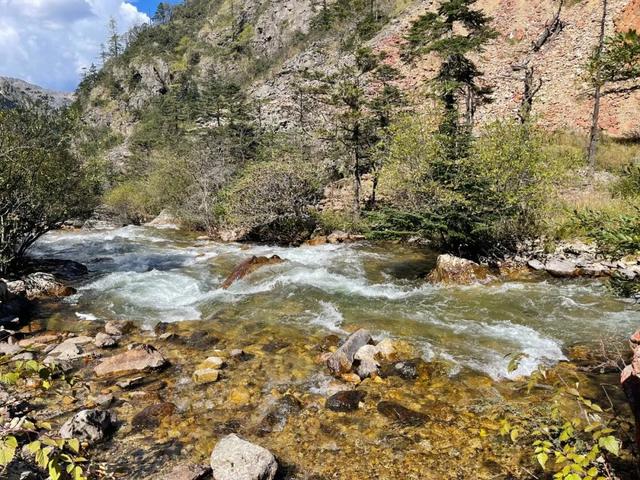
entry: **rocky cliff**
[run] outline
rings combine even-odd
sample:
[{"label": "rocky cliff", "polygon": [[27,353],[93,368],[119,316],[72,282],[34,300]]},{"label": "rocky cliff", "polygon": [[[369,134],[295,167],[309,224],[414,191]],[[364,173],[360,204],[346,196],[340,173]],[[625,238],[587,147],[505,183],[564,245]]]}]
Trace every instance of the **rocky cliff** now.
[{"label": "rocky cliff", "polygon": [[[212,2],[194,0],[178,9],[170,23],[152,27],[143,32],[122,57],[108,62],[97,81],[84,87],[84,115],[90,123],[112,129],[126,138],[132,134],[141,115],[153,100],[188,82],[201,88],[214,78],[233,78],[254,98],[261,101],[261,113],[265,121],[285,128],[297,112],[299,72],[317,69],[327,71],[350,59],[347,48],[359,40],[388,55],[387,61],[400,69],[403,75],[399,84],[419,101],[425,80],[432,77],[437,67],[436,59],[426,59],[410,66],[402,62],[399,53],[404,34],[413,20],[437,3],[431,0],[397,0],[322,2],[311,0],[220,0]],[[531,47],[558,11],[558,0],[478,0],[478,6],[493,18],[493,26],[499,33],[477,60],[483,72],[482,83],[493,89],[492,101],[477,110],[480,123],[499,118],[515,116],[523,93],[523,71],[516,66],[530,65],[540,89],[533,104],[533,112],[543,125],[551,129],[568,129],[585,132],[589,124],[592,105],[589,88],[584,79],[584,66],[597,41],[601,11],[601,0],[565,1],[560,15],[561,27],[537,52]],[[623,84],[608,89],[602,104],[601,125],[611,136],[630,137],[637,135],[639,125],[637,108],[640,103],[640,92]],[[640,0],[610,0],[606,33],[640,27]]]}]

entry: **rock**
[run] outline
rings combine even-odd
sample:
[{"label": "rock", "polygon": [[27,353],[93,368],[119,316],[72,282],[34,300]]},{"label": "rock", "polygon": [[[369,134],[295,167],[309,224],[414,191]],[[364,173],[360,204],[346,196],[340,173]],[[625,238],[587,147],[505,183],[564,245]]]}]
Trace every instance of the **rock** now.
[{"label": "rock", "polygon": [[290,415],[299,413],[302,409],[302,403],[292,395],[287,394],[277,400],[260,422],[258,429],[259,435],[264,435],[273,432],[279,432],[283,430]]},{"label": "rock", "polygon": [[168,474],[161,476],[159,480],[204,480],[209,478],[212,472],[211,468],[199,465],[187,464],[181,464],[174,467]]},{"label": "rock", "polygon": [[630,268],[621,268],[616,271],[615,276],[615,277],[620,278],[624,280],[631,281],[635,279],[638,275],[640,278],[640,272],[638,272],[634,269]]},{"label": "rock", "polygon": [[354,360],[358,361],[357,373],[362,380],[375,374],[377,374],[379,365],[375,358],[378,353],[377,347],[373,345],[364,345],[355,353]]},{"label": "rock", "polygon": [[99,348],[112,348],[118,346],[118,338],[114,336],[101,332],[100,332],[95,336],[94,344]]},{"label": "rock", "polygon": [[258,269],[265,266],[278,264],[284,261],[278,255],[274,255],[271,257],[266,257],[262,256],[260,257],[254,256],[238,265],[230,275],[226,279],[221,286],[222,289],[227,289],[235,282],[244,278]]},{"label": "rock", "polygon": [[328,243],[328,238],[325,236],[320,235],[312,238],[304,242],[305,245],[312,246],[317,246],[322,245]]},{"label": "rock", "polygon": [[205,368],[201,369],[197,369],[192,375],[193,381],[197,384],[203,384],[215,382],[219,379],[220,374],[220,370],[212,368]]},{"label": "rock", "polygon": [[75,360],[84,356],[83,352],[79,346],[75,343],[67,341],[63,342],[48,352],[48,354],[44,361],[45,364],[54,363],[60,361],[64,361]]},{"label": "rock", "polygon": [[40,272],[35,272],[24,278],[25,295],[30,299],[48,297],[64,297],[72,295],[76,293],[76,290],[61,283],[52,274]]},{"label": "rock", "polygon": [[419,426],[424,424],[427,420],[427,416],[419,412],[414,411],[394,402],[386,401],[378,402],[377,409],[381,414],[402,425],[409,426]]},{"label": "rock", "polygon": [[480,265],[470,260],[446,254],[438,256],[436,266],[427,277],[428,281],[432,283],[436,283],[460,285],[465,285],[478,282],[485,283],[492,280],[487,268]]},{"label": "rock", "polygon": [[570,261],[565,260],[551,259],[545,265],[545,270],[551,275],[555,277],[562,278],[569,278],[576,277],[579,273],[576,264]]},{"label": "rock", "polygon": [[66,439],[75,438],[93,443],[103,440],[109,432],[113,430],[116,426],[116,419],[114,415],[107,411],[92,409],[87,409],[79,412],[64,423],[60,430],[60,436]]},{"label": "rock", "polygon": [[179,229],[179,221],[168,209],[163,209],[158,216],[149,222],[145,223],[144,226],[154,227],[161,229]]},{"label": "rock", "polygon": [[1,303],[9,299],[9,291],[6,283],[4,280],[0,279],[0,303]]},{"label": "rock", "polygon": [[418,378],[419,374],[418,368],[421,363],[423,363],[422,359],[415,359],[413,360],[403,361],[392,363],[383,364],[380,370],[380,376],[384,378],[393,376],[397,376],[406,380],[412,380]]},{"label": "rock", "polygon": [[261,350],[267,353],[273,353],[284,349],[290,346],[290,343],[289,343],[285,341],[272,341],[262,346]]},{"label": "rock", "polygon": [[333,232],[326,238],[327,242],[331,244],[335,244],[347,242],[350,240],[350,235],[343,231],[337,230]]},{"label": "rock", "polygon": [[343,373],[347,373],[351,370],[354,360],[355,355],[361,347],[369,343],[373,339],[367,330],[360,329],[349,336],[343,345],[338,348],[329,358],[327,361],[327,366],[334,375],[338,375]]},{"label": "rock", "polygon": [[532,259],[527,262],[528,266],[532,269],[536,271],[541,271],[545,270],[545,266],[544,263],[539,260],[536,259]]},{"label": "rock", "polygon": [[57,342],[62,337],[56,333],[45,333],[40,334],[33,337],[23,339],[18,342],[19,345],[23,347],[29,347],[37,345],[45,345],[50,343]]},{"label": "rock", "polygon": [[204,360],[198,367],[198,369],[220,369],[225,366],[225,362],[222,358],[215,356],[211,356]]},{"label": "rock", "polygon": [[96,405],[102,409],[106,409],[110,407],[114,400],[114,395],[112,394],[102,394],[97,396],[94,400],[95,405]]},{"label": "rock", "polygon": [[376,346],[377,356],[378,356],[384,359],[389,359],[396,354],[396,346],[394,341],[390,339],[386,338],[379,342]]},{"label": "rock", "polygon": [[126,333],[130,332],[133,328],[133,324],[128,321],[112,321],[105,322],[104,330],[106,334],[118,337]]},{"label": "rock", "polygon": [[14,361],[27,361],[34,360],[36,355],[31,352],[24,352],[13,356],[12,359]]},{"label": "rock", "polygon": [[277,471],[278,465],[274,455],[266,449],[244,440],[232,433],[220,440],[211,453],[211,464],[214,480],[274,480]]},{"label": "rock", "polygon": [[0,355],[4,355],[10,357],[11,357],[19,353],[23,350],[21,346],[4,342],[0,343]]},{"label": "rock", "polygon": [[175,412],[176,408],[175,404],[168,402],[164,402],[156,404],[147,407],[133,417],[132,422],[132,426],[139,429],[152,428],[157,428],[163,419],[170,416]]},{"label": "rock", "polygon": [[65,343],[73,344],[78,345],[84,345],[88,344],[93,343],[94,339],[92,337],[81,335],[83,336],[72,336],[67,338],[64,342]]},{"label": "rock", "polygon": [[129,350],[105,359],[93,369],[98,377],[110,375],[121,375],[132,372],[136,372],[160,369],[168,365],[168,361],[163,356],[160,352],[150,345],[139,345]]},{"label": "rock", "polygon": [[589,264],[583,267],[581,267],[580,272],[583,275],[591,277],[600,277],[605,276],[609,274],[609,269],[601,263],[597,263],[593,264]]},{"label": "rock", "polygon": [[139,376],[135,377],[120,381],[116,383],[117,384],[115,385],[124,390],[131,389],[140,386],[144,383],[145,377],[144,377]]},{"label": "rock", "polygon": [[360,402],[362,402],[365,396],[364,392],[356,390],[345,390],[335,393],[326,400],[325,407],[330,410],[338,412],[346,412],[358,410]]},{"label": "rock", "polygon": [[38,272],[42,272],[53,275],[56,278],[65,281],[70,281],[79,279],[88,274],[88,268],[84,265],[73,260],[57,259],[28,258],[21,266],[21,270],[23,274],[30,274]]}]

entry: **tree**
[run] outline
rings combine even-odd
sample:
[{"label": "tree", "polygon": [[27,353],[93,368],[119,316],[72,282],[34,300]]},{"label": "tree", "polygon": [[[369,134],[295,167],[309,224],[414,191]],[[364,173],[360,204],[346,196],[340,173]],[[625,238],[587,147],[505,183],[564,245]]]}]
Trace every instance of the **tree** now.
[{"label": "tree", "polygon": [[603,0],[602,7],[602,15],[600,23],[600,32],[598,42],[590,60],[590,68],[591,80],[594,87],[594,93],[593,95],[594,101],[590,134],[587,157],[588,157],[588,163],[592,171],[595,170],[595,161],[596,151],[599,134],[599,128],[598,124],[599,120],[601,94],[604,83],[600,63],[604,47],[606,22],[608,5],[608,0]]},{"label": "tree", "polygon": [[117,58],[121,54],[123,49],[120,35],[118,33],[118,27],[117,22],[114,17],[111,17],[108,24],[108,46],[107,53],[109,58]]},{"label": "tree", "polygon": [[[472,8],[477,0],[444,0],[439,6],[436,12],[427,12],[413,23],[407,36],[403,56],[405,60],[410,61],[427,54],[434,53],[441,59],[440,69],[434,81],[438,96],[444,104],[445,112],[443,127],[450,136],[456,136],[460,131],[458,102],[461,95],[464,99],[466,126],[468,130],[472,127],[476,108],[479,103],[488,100],[489,90],[478,85],[476,80],[481,74],[474,62],[468,58],[468,54],[482,51],[485,44],[497,36],[496,31],[489,26],[490,18],[479,11]],[[460,30],[459,25],[465,28]]]},{"label": "tree", "polygon": [[173,14],[173,8],[171,4],[167,2],[159,2],[156,12],[152,18],[153,23],[161,25],[168,23],[171,19]]},{"label": "tree", "polygon": [[65,220],[87,213],[93,206],[94,195],[84,166],[70,151],[70,141],[73,125],[66,112],[46,111],[41,109],[27,110],[0,110],[0,273],[6,272],[20,260],[35,241],[48,231],[58,226]]},{"label": "tree", "polygon": [[373,149],[381,137],[381,129],[388,127],[392,114],[402,104],[402,97],[399,90],[389,82],[397,76],[396,70],[382,63],[384,55],[374,53],[369,47],[356,49],[353,63],[342,67],[337,72],[327,75],[318,72],[308,75],[308,79],[316,83],[309,91],[312,95],[332,111],[329,121],[331,128],[328,132],[328,140],[337,142],[342,148],[348,160],[348,168],[352,173],[354,181],[354,213],[357,217],[360,213],[361,191],[361,175],[372,168],[371,164]]}]

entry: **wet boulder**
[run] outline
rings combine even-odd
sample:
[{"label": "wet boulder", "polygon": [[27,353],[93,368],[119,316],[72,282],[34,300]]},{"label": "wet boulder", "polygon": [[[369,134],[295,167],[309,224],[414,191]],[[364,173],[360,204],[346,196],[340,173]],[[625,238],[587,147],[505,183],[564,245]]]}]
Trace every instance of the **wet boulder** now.
[{"label": "wet boulder", "polygon": [[446,254],[438,256],[435,267],[429,274],[427,278],[429,282],[436,283],[458,285],[465,285],[475,283],[484,283],[493,280],[487,268],[473,261],[451,255]]},{"label": "wet boulder", "polygon": [[367,344],[361,347],[355,354],[354,358],[358,363],[356,371],[360,378],[363,379],[374,375],[378,373],[379,364],[375,357],[378,353],[378,350],[376,346]]},{"label": "wet boulder", "polygon": [[377,404],[377,409],[382,415],[403,426],[420,426],[427,422],[427,416],[424,414],[407,408],[397,403],[389,401],[382,401]]},{"label": "wet boulder", "polygon": [[60,430],[60,436],[66,439],[75,438],[92,443],[98,442],[102,440],[112,431],[116,428],[116,419],[115,415],[108,411],[93,409],[87,409],[77,413],[71,418],[64,423]]},{"label": "wet boulder", "polygon": [[238,265],[226,279],[221,286],[222,289],[227,289],[235,282],[244,278],[260,268],[281,263],[285,261],[276,255],[270,257],[260,256],[261,257],[253,256]]},{"label": "wet boulder", "polygon": [[32,258],[26,260],[21,269],[22,274],[31,274],[37,272],[44,272],[52,275],[59,279],[66,281],[76,280],[88,274],[88,268],[84,265],[78,262],[72,260],[58,259],[50,259]]},{"label": "wet boulder", "polygon": [[274,456],[269,450],[246,441],[234,434],[230,434],[220,440],[212,452],[210,459],[214,480],[274,480],[277,471],[278,465]]},{"label": "wet boulder", "polygon": [[385,363],[381,366],[380,375],[382,378],[386,378],[394,376],[407,380],[413,380],[419,377],[420,367],[424,365],[424,361],[421,359],[411,359],[413,360],[408,360],[389,363]]},{"label": "wet boulder", "polygon": [[98,377],[123,375],[127,373],[154,370],[160,369],[168,365],[168,362],[160,352],[150,345],[138,345],[122,353],[106,358],[93,369]]},{"label": "wet boulder", "polygon": [[371,342],[372,338],[369,332],[364,329],[360,329],[349,336],[345,342],[327,359],[327,365],[329,369],[334,375],[338,375],[350,372],[354,362],[356,353],[364,346]]},{"label": "wet boulder", "polygon": [[356,390],[345,390],[335,393],[326,400],[325,407],[330,410],[338,412],[346,412],[358,410],[360,402],[362,402],[365,396],[364,392]]},{"label": "wet boulder", "polygon": [[175,404],[168,402],[163,402],[157,404],[151,405],[145,408],[134,416],[132,420],[132,426],[137,429],[142,429],[157,428],[163,419],[170,416],[175,412],[176,408]]}]

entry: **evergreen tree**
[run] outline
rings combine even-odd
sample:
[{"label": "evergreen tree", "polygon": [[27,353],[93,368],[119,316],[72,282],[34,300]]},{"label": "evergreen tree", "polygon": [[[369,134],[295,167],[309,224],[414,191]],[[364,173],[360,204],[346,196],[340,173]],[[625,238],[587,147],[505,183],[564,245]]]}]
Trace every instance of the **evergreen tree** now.
[{"label": "evergreen tree", "polygon": [[108,48],[107,53],[110,58],[116,58],[121,54],[123,49],[120,35],[118,33],[118,28],[117,23],[114,17],[111,17],[108,24]]},{"label": "evergreen tree", "polygon": [[466,125],[469,129],[472,125],[476,106],[483,101],[487,101],[490,91],[478,85],[476,80],[481,74],[474,62],[467,56],[471,53],[480,52],[488,41],[496,37],[498,33],[489,26],[490,18],[481,12],[472,8],[477,0],[445,0],[439,6],[436,12],[427,12],[415,21],[406,37],[407,43],[403,53],[404,59],[410,61],[430,53],[436,53],[441,59],[440,71],[434,81],[437,89],[437,94],[444,104],[445,112],[445,120],[443,126],[447,133],[454,136],[459,133],[459,112],[458,103],[460,95],[464,97]]}]

